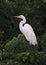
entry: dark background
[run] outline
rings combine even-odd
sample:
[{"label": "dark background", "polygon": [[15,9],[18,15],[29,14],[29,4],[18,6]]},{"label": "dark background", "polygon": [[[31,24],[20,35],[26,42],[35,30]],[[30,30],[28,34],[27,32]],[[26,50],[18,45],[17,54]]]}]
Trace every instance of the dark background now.
[{"label": "dark background", "polygon": [[[46,0],[0,0],[0,65],[46,65]],[[37,46],[34,48],[31,46],[29,44],[26,40],[24,36],[23,37],[23,33],[22,35],[19,29],[19,24],[20,20],[13,18],[15,17],[12,17],[17,15],[24,15],[26,17],[27,21],[27,23],[31,25],[33,28],[37,38],[38,42],[38,48]]]}]

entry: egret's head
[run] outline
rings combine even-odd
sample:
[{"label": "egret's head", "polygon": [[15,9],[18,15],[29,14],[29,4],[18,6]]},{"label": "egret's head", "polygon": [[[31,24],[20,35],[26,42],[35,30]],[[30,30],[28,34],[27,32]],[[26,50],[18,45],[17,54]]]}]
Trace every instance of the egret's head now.
[{"label": "egret's head", "polygon": [[24,19],[26,18],[22,15],[18,15],[20,16],[13,16],[16,18]]}]

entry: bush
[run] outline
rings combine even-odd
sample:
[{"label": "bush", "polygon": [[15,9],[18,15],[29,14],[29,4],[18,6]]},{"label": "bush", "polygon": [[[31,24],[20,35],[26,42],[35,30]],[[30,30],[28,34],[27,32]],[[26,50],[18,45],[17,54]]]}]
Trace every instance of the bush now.
[{"label": "bush", "polygon": [[[0,65],[46,65],[46,1],[44,0],[0,0]],[[14,19],[14,17],[12,16],[16,15],[14,16],[22,14],[26,16],[24,17],[28,17],[26,18],[28,23],[31,24],[31,25],[33,28],[36,34],[38,41],[38,46],[35,46],[35,49],[34,46],[30,45],[28,41],[26,40],[24,36],[20,34],[19,27],[18,28],[19,21],[18,23],[19,20]]]},{"label": "bush", "polygon": [[42,51],[39,51],[36,46],[35,48],[31,45],[30,47],[29,42],[27,42],[24,36],[20,34],[19,34],[17,38],[15,37],[13,37],[13,39],[6,43],[4,50],[3,48],[3,53],[1,55],[1,59],[2,57],[1,61],[3,61],[3,64],[2,65],[4,64],[9,65],[29,65],[27,64],[31,65],[29,64],[34,65],[45,65],[46,63],[46,52]]},{"label": "bush", "polygon": [[46,32],[42,35],[41,40],[41,45],[43,49],[43,51],[45,51],[46,53]]}]

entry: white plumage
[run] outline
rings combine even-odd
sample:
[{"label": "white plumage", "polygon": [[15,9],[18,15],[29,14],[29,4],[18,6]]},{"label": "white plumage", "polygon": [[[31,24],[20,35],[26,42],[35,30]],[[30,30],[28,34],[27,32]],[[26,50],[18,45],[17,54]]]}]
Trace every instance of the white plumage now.
[{"label": "white plumage", "polygon": [[32,26],[31,26],[28,24],[26,24],[26,18],[22,15],[18,16],[14,16],[14,17],[23,19],[22,20],[19,24],[19,28],[21,32],[22,34],[23,32],[23,34],[27,40],[28,42],[29,40],[29,43],[35,46],[37,43],[36,35],[35,34],[33,30]]}]

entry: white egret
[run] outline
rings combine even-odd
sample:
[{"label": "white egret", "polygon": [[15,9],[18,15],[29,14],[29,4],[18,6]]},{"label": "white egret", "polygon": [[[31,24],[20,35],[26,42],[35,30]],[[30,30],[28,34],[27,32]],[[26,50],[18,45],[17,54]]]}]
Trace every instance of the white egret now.
[{"label": "white egret", "polygon": [[33,30],[32,26],[31,26],[28,24],[26,24],[26,18],[22,15],[18,15],[20,16],[14,16],[14,17],[22,19],[22,21],[20,21],[19,26],[19,28],[21,32],[25,37],[27,40],[28,42],[29,40],[29,43],[35,46],[37,43],[36,35],[35,34]]}]

